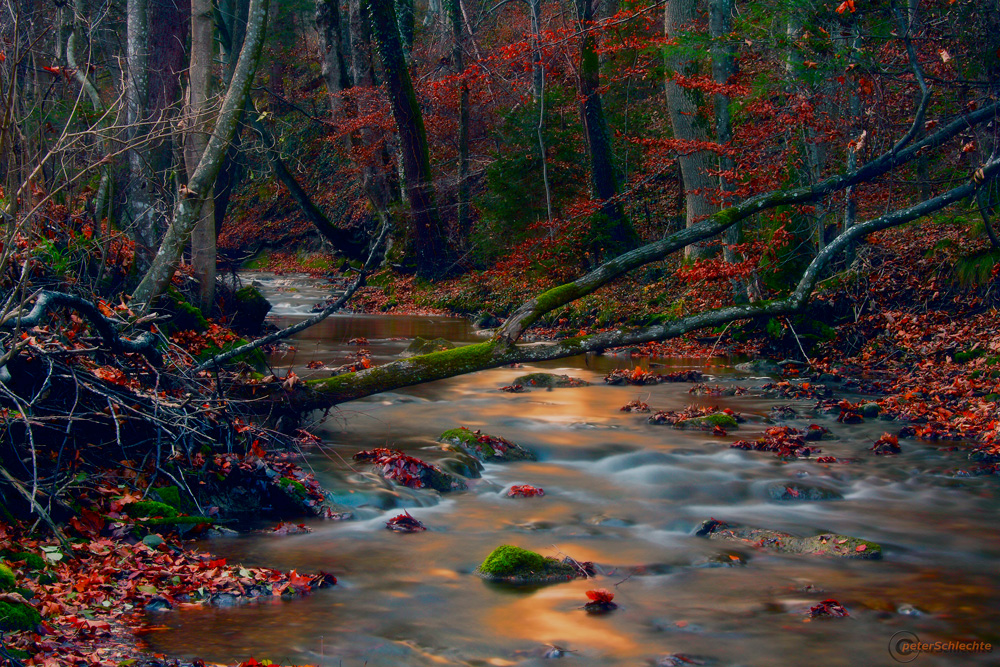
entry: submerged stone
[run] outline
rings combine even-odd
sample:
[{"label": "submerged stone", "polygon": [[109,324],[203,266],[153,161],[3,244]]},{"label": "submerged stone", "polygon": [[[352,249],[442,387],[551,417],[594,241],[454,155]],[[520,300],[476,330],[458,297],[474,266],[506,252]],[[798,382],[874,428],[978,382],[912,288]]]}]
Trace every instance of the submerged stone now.
[{"label": "submerged stone", "polygon": [[482,462],[501,462],[521,460],[535,460],[535,455],[526,449],[501,437],[485,434],[462,427],[445,431],[439,438],[439,442],[444,443],[444,448],[453,451],[461,452]]},{"label": "submerged stone", "polygon": [[843,499],[843,495],[834,490],[818,486],[814,486],[795,483],[775,482],[767,486],[767,491],[770,498],[777,501],[814,501],[837,500]]},{"label": "submerged stone", "polygon": [[512,385],[521,385],[525,387],[538,387],[559,388],[589,386],[591,384],[584,380],[564,375],[538,372],[518,377],[513,381]]},{"label": "submerged stone", "polygon": [[399,451],[385,448],[375,448],[377,449],[360,452],[354,456],[354,460],[369,463],[386,479],[414,489],[429,488],[442,492],[446,492],[468,488],[463,481],[433,465]]},{"label": "submerged stone", "polygon": [[742,372],[763,374],[772,375],[781,375],[782,371],[781,367],[774,361],[767,359],[756,359],[752,361],[736,364],[735,369]]},{"label": "submerged stone", "polygon": [[882,558],[882,549],[880,545],[863,539],[830,533],[825,533],[809,537],[800,537],[778,531],[725,523],[714,519],[702,522],[695,534],[700,537],[741,543],[781,553],[827,556],[855,559],[877,560]]},{"label": "submerged stone", "polygon": [[468,478],[477,479],[481,477],[480,471],[483,465],[478,460],[473,457],[460,452],[454,457],[446,458],[439,461],[438,465],[446,472]]},{"label": "submerged stone", "polygon": [[400,355],[401,358],[406,358],[428,354],[440,351],[453,349],[456,347],[454,343],[442,338],[438,338],[431,340],[424,339],[418,336],[408,345]]},{"label": "submerged stone", "polygon": [[567,563],[525,549],[510,545],[502,545],[493,550],[475,571],[476,575],[488,581],[520,585],[527,584],[544,584],[571,580],[582,575],[578,569]]}]

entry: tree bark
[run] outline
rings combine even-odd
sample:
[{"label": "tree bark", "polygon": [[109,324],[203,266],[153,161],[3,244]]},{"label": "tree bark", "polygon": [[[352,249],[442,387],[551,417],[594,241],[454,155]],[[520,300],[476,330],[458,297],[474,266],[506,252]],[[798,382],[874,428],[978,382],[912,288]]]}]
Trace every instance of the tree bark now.
[{"label": "tree bark", "polygon": [[452,67],[454,72],[461,77],[459,83],[459,128],[457,218],[457,225],[461,244],[466,243],[471,231],[471,222],[469,212],[469,110],[469,90],[468,83],[464,75],[465,67],[464,60],[461,0],[448,0],[450,17],[452,24]]},{"label": "tree bark", "polygon": [[392,111],[399,135],[401,156],[406,192],[412,215],[412,238],[416,259],[417,274],[424,278],[433,279],[441,276],[451,263],[450,254],[445,244],[433,187],[428,144],[423,119],[407,66],[399,34],[392,0],[371,0],[369,4],[372,32],[375,39],[390,99]]},{"label": "tree bark", "polygon": [[[716,212],[718,208],[706,193],[714,189],[717,185],[711,177],[712,159],[708,152],[699,150],[683,154],[678,157],[685,197],[686,225],[690,227]],[[709,141],[707,122],[700,117],[699,95],[668,78],[665,84],[665,94],[670,121],[675,139],[690,141]],[[675,38],[684,30],[694,24],[696,0],[670,0],[666,5],[664,15],[664,33],[666,38]],[[675,47],[668,46],[664,52],[664,61],[669,77],[671,73],[689,75],[694,73],[695,65]],[[713,254],[712,249],[702,246],[692,246],[685,251],[689,258],[705,257]]]},{"label": "tree bark", "polygon": [[167,286],[174,273],[186,242],[200,216],[202,205],[210,193],[226,151],[235,133],[239,115],[253,79],[260,56],[266,24],[268,0],[251,0],[246,35],[235,70],[213,130],[205,150],[185,189],[181,192],[173,221],[168,229],[151,266],[132,295],[133,302],[148,308]]},{"label": "tree bark", "polygon": [[600,93],[600,61],[593,29],[595,17],[593,0],[576,0],[577,13],[582,33],[580,45],[579,88],[581,100],[581,114],[586,133],[588,151],[590,159],[592,188],[594,196],[601,201],[600,215],[596,219],[591,232],[592,246],[597,255],[601,257],[620,252],[636,245],[639,239],[630,223],[624,217],[618,198],[618,186],[609,131]]},{"label": "tree bark", "polygon": [[152,167],[146,156],[146,138],[149,134],[151,119],[147,117],[149,85],[148,56],[150,47],[148,17],[148,0],[127,0],[127,26],[126,49],[127,74],[126,83],[126,117],[129,128],[129,138],[132,146],[128,153],[130,178],[126,194],[126,208],[133,239],[136,244],[136,256],[140,270],[148,268],[152,258],[152,250],[158,243],[157,209],[153,206],[154,178]]},{"label": "tree bark", "polygon": [[[185,168],[189,176],[195,173],[207,145],[211,129],[209,106],[214,39],[214,25],[211,0],[191,0],[191,55],[189,73],[188,107],[185,116],[186,127],[184,155]],[[209,187],[191,236],[191,254],[193,273],[199,284],[199,305],[203,312],[210,313],[214,305],[216,270],[216,241],[214,211],[214,181]]]}]

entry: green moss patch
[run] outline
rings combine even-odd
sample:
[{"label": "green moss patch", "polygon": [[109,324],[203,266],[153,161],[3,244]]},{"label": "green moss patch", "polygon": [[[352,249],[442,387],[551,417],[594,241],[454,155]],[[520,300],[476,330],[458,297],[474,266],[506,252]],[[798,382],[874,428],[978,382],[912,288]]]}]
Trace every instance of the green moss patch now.
[{"label": "green moss patch", "polygon": [[721,412],[713,414],[685,419],[675,425],[680,428],[695,428],[707,430],[711,429],[717,426],[724,428],[730,428],[735,429],[739,427],[737,420],[731,415]]},{"label": "green moss patch", "polygon": [[28,552],[20,552],[12,554],[8,559],[12,561],[24,562],[27,569],[35,571],[45,569],[46,565],[44,558],[37,554]]},{"label": "green moss patch", "polygon": [[442,338],[438,338],[431,340],[426,340],[418,336],[414,339],[400,355],[401,357],[406,358],[428,354],[445,350],[454,349],[456,346],[451,342]]},{"label": "green moss patch", "polygon": [[6,592],[14,589],[16,585],[16,579],[12,570],[6,565],[0,563],[0,591]]},{"label": "green moss patch", "polygon": [[501,437],[485,434],[462,427],[445,431],[438,439],[447,449],[464,453],[483,462],[493,462],[523,460],[536,460],[534,454],[522,447]]},{"label": "green moss patch", "polygon": [[154,518],[171,518],[176,517],[178,513],[175,508],[165,503],[156,501],[140,501],[123,506],[124,510],[127,515],[133,518],[139,518],[143,517]]},{"label": "green moss patch", "polygon": [[502,545],[493,550],[475,571],[478,576],[489,581],[517,584],[531,584],[552,583],[574,579],[579,575],[578,571],[572,566],[525,549],[510,545]]},{"label": "green moss patch", "polygon": [[7,631],[15,631],[30,630],[36,627],[40,623],[41,619],[39,612],[32,607],[26,604],[4,601],[0,601],[0,630]]}]

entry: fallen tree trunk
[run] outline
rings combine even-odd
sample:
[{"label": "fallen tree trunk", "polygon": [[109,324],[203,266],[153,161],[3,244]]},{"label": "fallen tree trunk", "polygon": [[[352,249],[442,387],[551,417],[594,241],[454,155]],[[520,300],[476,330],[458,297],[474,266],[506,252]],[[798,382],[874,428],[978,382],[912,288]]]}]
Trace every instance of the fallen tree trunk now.
[{"label": "fallen tree trunk", "polygon": [[[936,197],[853,226],[828,244],[805,269],[794,291],[783,299],[730,306],[705,312],[656,325],[596,334],[563,340],[552,344],[515,344],[527,325],[557,307],[595,290],[620,274],[608,265],[628,263],[624,258],[638,251],[618,257],[577,281],[553,289],[528,302],[522,309],[526,315],[516,321],[514,317],[489,341],[401,360],[358,372],[304,382],[293,392],[274,382],[291,409],[301,411],[327,408],[337,404],[382,392],[510,364],[551,360],[618,347],[674,338],[695,330],[760,316],[788,315],[803,310],[823,273],[835,257],[868,234],[907,223],[974,196],[980,183],[997,177],[1000,172],[1000,157],[981,167],[973,179]],[[271,385],[256,385],[252,391],[272,392]],[[688,244],[676,241],[670,246],[678,250]]]}]

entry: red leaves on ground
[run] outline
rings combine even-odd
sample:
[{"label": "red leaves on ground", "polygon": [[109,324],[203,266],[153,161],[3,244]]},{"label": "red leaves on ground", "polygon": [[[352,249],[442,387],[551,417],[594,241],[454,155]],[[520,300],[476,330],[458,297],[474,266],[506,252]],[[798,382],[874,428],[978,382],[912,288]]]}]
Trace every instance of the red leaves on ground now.
[{"label": "red leaves on ground", "polygon": [[821,602],[817,605],[810,608],[809,615],[812,619],[820,617],[831,618],[848,617],[850,613],[836,600],[832,599],[828,599]]},{"label": "red leaves on ground", "polygon": [[741,440],[733,443],[729,446],[738,449],[758,451],[768,451],[773,452],[780,458],[799,458],[808,457],[822,450],[806,445],[805,434],[798,429],[787,426],[769,427],[762,437],[752,441]]},{"label": "red leaves on ground", "polygon": [[514,498],[543,497],[545,493],[543,489],[529,485],[515,485],[510,488],[507,493],[507,497]]},{"label": "red leaves on ground", "polygon": [[309,533],[313,531],[303,524],[294,524],[290,522],[282,522],[271,531],[277,535],[289,535]]},{"label": "red leaves on ground", "polygon": [[527,391],[521,384],[514,384],[500,387],[499,390],[504,392],[511,393],[523,393]]},{"label": "red leaves on ground", "polygon": [[356,453],[353,460],[370,463],[379,468],[384,478],[414,489],[425,488],[428,484],[428,477],[435,474],[443,474],[441,470],[421,460],[406,454],[401,451],[385,448],[377,448]]},{"label": "red leaves on ground", "polygon": [[[738,422],[745,421],[743,417],[729,409],[721,409],[716,406],[706,406],[690,405],[681,411],[658,411],[649,418],[649,422],[655,424],[664,424],[677,427],[681,427],[684,421],[715,414],[723,413],[732,417]],[[702,426],[706,431],[712,429],[712,424],[705,422]]]},{"label": "red leaves on ground", "polygon": [[649,413],[651,410],[649,405],[639,399],[634,399],[620,408],[620,411],[626,412]]},{"label": "red leaves on ground", "polygon": [[425,531],[426,527],[421,522],[410,515],[408,511],[404,510],[404,513],[398,515],[389,520],[385,524],[386,528],[394,531],[408,533]]},{"label": "red leaves on ground", "polygon": [[872,446],[871,451],[876,455],[894,455],[901,453],[901,448],[898,441],[898,437],[888,433],[884,433]]},{"label": "red leaves on ground", "polygon": [[615,369],[605,376],[604,381],[610,385],[621,385],[626,384],[638,386],[651,385],[667,382],[675,383],[680,382],[699,382],[702,377],[701,371],[694,370],[677,372],[665,374],[659,374],[637,367],[630,371],[625,369]]}]

